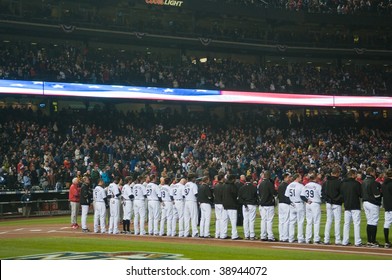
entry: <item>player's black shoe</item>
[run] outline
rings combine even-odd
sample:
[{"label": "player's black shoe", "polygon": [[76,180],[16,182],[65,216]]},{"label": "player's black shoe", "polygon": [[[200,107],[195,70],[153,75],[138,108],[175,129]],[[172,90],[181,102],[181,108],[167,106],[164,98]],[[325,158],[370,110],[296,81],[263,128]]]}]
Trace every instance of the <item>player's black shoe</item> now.
[{"label": "player's black shoe", "polygon": [[242,238],[240,237],[235,237],[237,238],[232,238],[232,240],[242,240]]},{"label": "player's black shoe", "polygon": [[385,243],[384,248],[391,248],[391,244],[389,243]]}]

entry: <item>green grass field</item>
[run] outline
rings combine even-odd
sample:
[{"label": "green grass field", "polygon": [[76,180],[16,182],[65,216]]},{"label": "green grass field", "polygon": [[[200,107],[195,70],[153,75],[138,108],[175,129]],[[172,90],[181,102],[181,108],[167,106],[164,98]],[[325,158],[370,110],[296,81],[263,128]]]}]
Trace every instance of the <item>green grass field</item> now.
[{"label": "green grass field", "polygon": [[[385,249],[383,256],[355,254],[342,252],[338,253],[327,251],[308,251],[273,248],[250,247],[248,246],[240,247],[226,246],[227,243],[211,240],[208,245],[202,245],[191,243],[176,242],[176,239],[169,239],[165,242],[149,242],[138,240],[130,235],[129,239],[120,238],[116,239],[116,236],[91,235],[77,234],[70,233],[69,236],[53,237],[33,237],[25,238],[21,235],[5,238],[0,234],[0,259],[17,258],[22,256],[60,252],[112,252],[129,251],[154,252],[176,254],[182,255],[181,258],[199,260],[309,260],[359,260],[363,259],[376,260],[383,260],[387,259],[392,260],[392,248],[389,255],[385,255]],[[0,221],[0,233],[3,227],[10,226],[22,227],[30,226],[51,225],[68,225],[70,220],[69,216],[24,219],[4,220]],[[381,244],[383,240],[383,210],[381,213],[377,236]],[[366,224],[364,213],[362,213],[361,235],[364,243],[366,241]],[[320,232],[322,239],[324,234],[325,216],[323,212]],[[277,215],[274,221],[274,229],[275,237],[278,237],[277,220]],[[260,234],[260,219],[258,215],[256,226],[256,233]],[[92,215],[89,215],[88,223],[92,229]],[[211,229],[212,234],[215,226],[212,218]],[[242,227],[237,227],[242,237],[243,233]],[[240,241],[229,241],[234,242],[242,243]],[[280,243],[274,243],[278,246]],[[345,248],[341,246],[342,250]]]}]

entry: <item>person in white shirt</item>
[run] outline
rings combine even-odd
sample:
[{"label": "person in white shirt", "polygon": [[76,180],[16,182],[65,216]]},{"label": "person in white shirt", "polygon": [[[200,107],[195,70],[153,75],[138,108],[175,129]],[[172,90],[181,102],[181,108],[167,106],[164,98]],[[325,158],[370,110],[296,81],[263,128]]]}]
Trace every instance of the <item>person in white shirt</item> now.
[{"label": "person in white shirt", "polygon": [[132,181],[132,178],[128,175],[125,179],[125,184],[121,190],[122,194],[123,208],[123,233],[128,234],[130,233],[130,222],[132,218],[133,210],[133,201],[134,197],[133,193],[133,189],[131,185]]},{"label": "person in white shirt", "polygon": [[147,192],[146,187],[140,182],[143,182],[143,177],[139,176],[133,188],[134,197],[134,234],[137,235],[146,235],[145,228],[146,206],[145,201],[147,197]]},{"label": "person in white shirt", "polygon": [[105,221],[106,215],[106,208],[108,207],[107,196],[105,189],[103,187],[105,182],[101,179],[99,179],[93,193],[94,205],[94,231],[95,233],[99,233],[99,229],[101,233],[106,233],[106,225]]},{"label": "person in white shirt", "polygon": [[119,232],[118,226],[119,222],[120,206],[120,198],[121,194],[119,186],[122,182],[120,178],[116,177],[112,183],[108,185],[108,196],[110,199],[110,205],[109,203],[110,211],[109,226],[108,233],[111,234],[118,234]]},{"label": "person in white shirt", "polygon": [[184,237],[184,199],[182,194],[185,187],[186,179],[184,178],[176,178],[177,183],[176,182],[171,185],[170,192],[170,196],[173,197],[174,202],[173,213],[173,220],[172,225],[173,227],[172,232],[172,236],[176,236],[176,230],[177,218],[178,220],[178,236],[180,237]]},{"label": "person in white shirt", "polygon": [[[170,188],[168,184],[170,183],[170,178],[167,177],[165,178],[162,177],[160,181],[161,181],[160,187],[162,200],[161,205],[161,213],[160,230],[159,235],[162,236],[172,236],[172,231],[173,225],[172,227],[173,217],[173,197],[170,196]],[[165,222],[166,224],[166,235],[164,231],[165,229]]]},{"label": "person in white shirt", "polygon": [[315,182],[317,176],[314,172],[309,175],[310,182],[305,185],[301,193],[301,197],[306,203],[305,207],[306,217],[306,232],[305,239],[306,243],[312,243],[311,239],[312,237],[312,228],[313,226],[314,240],[314,244],[321,244],[319,232],[320,232],[321,208],[321,196],[322,186]]},{"label": "person in white shirt", "polygon": [[294,235],[295,237],[295,226],[297,223],[297,233],[298,243],[304,243],[304,237],[303,228],[305,213],[305,206],[303,201],[301,198],[301,194],[304,187],[302,183],[302,176],[297,173],[293,175],[293,182],[288,185],[286,189],[285,196],[290,198],[291,204],[290,212],[289,233],[289,242],[291,243],[295,242]]},{"label": "person in white shirt", "polygon": [[[184,198],[185,203],[184,216],[184,237],[199,237],[197,226],[198,222],[198,210],[197,201],[198,187],[194,182],[195,178],[195,174],[191,173],[188,176],[188,182],[186,183],[182,194]],[[190,224],[192,228],[192,235],[190,235]]]},{"label": "person in white shirt", "polygon": [[158,235],[159,233],[159,229],[160,209],[160,202],[162,201],[161,196],[161,192],[158,185],[156,183],[156,176],[152,174],[149,178],[150,182],[148,183],[146,187],[148,204],[148,234],[151,235]]}]

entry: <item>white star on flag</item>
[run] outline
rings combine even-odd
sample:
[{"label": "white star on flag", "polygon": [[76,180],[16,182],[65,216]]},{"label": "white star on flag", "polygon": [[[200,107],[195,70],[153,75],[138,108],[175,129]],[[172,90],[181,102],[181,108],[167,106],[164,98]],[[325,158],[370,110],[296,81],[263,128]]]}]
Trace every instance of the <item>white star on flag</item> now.
[{"label": "white star on flag", "polygon": [[10,86],[19,87],[24,87],[24,85],[22,84],[10,84]]},{"label": "white star on flag", "polygon": [[93,86],[89,86],[88,88],[93,89],[99,89],[100,87],[101,86],[94,85]]},{"label": "white star on flag", "polygon": [[57,85],[53,85],[53,88],[64,88],[64,86],[62,85],[55,84]]},{"label": "white star on flag", "polygon": [[164,90],[164,92],[169,93],[170,92],[174,92],[174,90],[169,88],[168,88]]}]

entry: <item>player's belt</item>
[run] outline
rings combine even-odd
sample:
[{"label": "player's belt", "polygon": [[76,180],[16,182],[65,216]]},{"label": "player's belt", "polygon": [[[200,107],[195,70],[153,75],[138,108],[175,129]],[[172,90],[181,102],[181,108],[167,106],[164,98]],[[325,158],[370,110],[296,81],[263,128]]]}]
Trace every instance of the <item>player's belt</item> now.
[{"label": "player's belt", "polygon": [[296,203],[304,203],[301,201],[297,201],[299,202],[293,202]]},{"label": "player's belt", "polygon": [[183,201],[183,199],[175,199],[175,201]]}]

